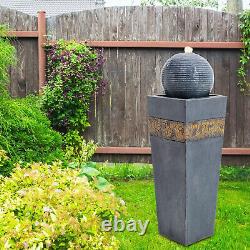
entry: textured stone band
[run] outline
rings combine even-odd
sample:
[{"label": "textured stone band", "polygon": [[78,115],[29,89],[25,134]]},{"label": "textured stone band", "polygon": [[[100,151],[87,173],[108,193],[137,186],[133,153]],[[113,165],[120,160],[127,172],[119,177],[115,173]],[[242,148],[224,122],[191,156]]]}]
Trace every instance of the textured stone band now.
[{"label": "textured stone band", "polygon": [[219,137],[223,136],[224,132],[225,118],[211,119],[198,121],[187,123],[162,119],[161,118],[149,117],[149,129],[150,135],[160,137],[169,140],[177,141],[182,142],[195,140],[199,140],[211,137]]}]

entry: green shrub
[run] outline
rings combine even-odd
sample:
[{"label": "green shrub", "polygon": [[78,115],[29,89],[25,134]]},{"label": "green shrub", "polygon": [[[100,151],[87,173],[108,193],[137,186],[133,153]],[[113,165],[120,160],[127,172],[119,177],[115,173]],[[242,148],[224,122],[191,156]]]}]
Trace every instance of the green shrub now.
[{"label": "green shrub", "polygon": [[[50,122],[46,116],[40,111],[37,98],[33,97],[27,97],[29,98],[20,99],[4,98],[0,99],[0,148],[6,151],[12,162],[22,161],[27,162],[36,162],[40,161],[45,162],[51,162],[57,159],[63,159],[62,144],[62,138],[60,134],[52,130],[50,126]],[[1,168],[0,173],[3,174],[7,174],[5,170]]]},{"label": "green shrub", "polygon": [[2,175],[6,175],[11,171],[13,163],[12,165],[12,163],[10,159],[7,155],[7,152],[3,150],[0,150],[0,172]]},{"label": "green shrub", "polygon": [[88,142],[82,137],[84,136],[80,136],[78,131],[72,131],[67,133],[64,137],[64,141],[65,147],[64,152],[65,150],[65,156],[66,160],[70,163],[76,164],[77,167],[80,167],[81,164],[86,162],[91,159],[96,150],[97,146],[92,140]]},{"label": "green shrub", "polygon": [[53,45],[48,47],[48,58],[47,83],[44,89],[43,100],[43,107],[52,123],[53,128],[64,134],[71,131],[78,131],[80,134],[90,125],[88,121],[88,113],[91,99],[93,95],[98,89],[100,90],[104,87],[105,83],[102,79],[102,74],[101,69],[104,61],[102,51],[93,50],[84,43],[78,43],[74,41],[69,42],[62,40],[60,40]]},{"label": "green shrub", "polygon": [[0,25],[0,99],[3,95],[6,96],[7,96],[7,89],[6,87],[9,80],[9,73],[8,71],[10,66],[15,64],[16,60],[16,51],[14,47],[14,46],[11,45],[10,40],[6,37],[7,33],[7,29],[4,25]]},{"label": "green shrub", "polygon": [[222,166],[220,170],[220,180],[227,181],[240,181],[238,180],[245,181],[250,181],[250,167],[240,166]]},{"label": "green shrub", "polygon": [[151,164],[129,163],[96,163],[95,165],[96,169],[100,171],[101,175],[109,180],[127,180],[138,179],[136,180],[145,179],[149,179],[153,178],[153,168]]},{"label": "green shrub", "polygon": [[118,242],[111,234],[101,230],[101,220],[114,218],[114,215],[119,216],[124,209],[120,200],[110,193],[105,193],[91,187],[86,177],[79,177],[79,171],[68,169],[62,169],[60,165],[55,164],[51,165],[32,164],[29,168],[25,169],[17,167],[11,177],[0,178],[0,249],[92,249],[118,249]]}]

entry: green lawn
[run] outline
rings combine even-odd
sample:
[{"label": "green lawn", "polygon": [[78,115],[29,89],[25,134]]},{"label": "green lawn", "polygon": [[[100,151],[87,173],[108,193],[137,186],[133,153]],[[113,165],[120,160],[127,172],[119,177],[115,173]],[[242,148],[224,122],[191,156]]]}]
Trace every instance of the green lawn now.
[{"label": "green lawn", "polygon": [[[219,189],[215,235],[211,238],[200,242],[187,248],[190,249],[214,249],[216,250],[220,249],[225,250],[231,249],[235,250],[250,249],[250,182],[246,181],[221,181]],[[136,249],[149,249],[155,250],[160,249],[164,250],[179,249],[183,249],[185,248],[163,237],[158,234],[156,213],[155,208],[155,202],[154,185],[152,180],[132,180],[130,181],[115,181],[114,184],[116,193],[125,200],[127,207],[127,213],[125,220],[133,219],[145,221],[146,220],[150,220],[147,232],[144,236],[139,236],[137,232],[129,232],[115,233],[116,237],[121,241],[121,249],[131,250]]]}]

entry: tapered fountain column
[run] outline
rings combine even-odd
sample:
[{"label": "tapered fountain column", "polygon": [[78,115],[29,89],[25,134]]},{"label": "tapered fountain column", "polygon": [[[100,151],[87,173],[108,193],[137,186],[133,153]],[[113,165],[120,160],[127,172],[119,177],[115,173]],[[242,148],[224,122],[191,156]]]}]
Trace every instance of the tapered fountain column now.
[{"label": "tapered fountain column", "polygon": [[227,97],[219,95],[211,95],[210,92],[213,86],[214,80],[213,70],[205,59],[189,50],[188,53],[181,53],[174,56],[167,61],[162,70],[162,83],[165,90],[165,95],[156,95],[148,97],[149,128],[152,151],[152,159],[154,170],[154,174],[159,232],[168,238],[184,245],[189,245],[213,235],[215,221],[217,193],[222,150]]}]

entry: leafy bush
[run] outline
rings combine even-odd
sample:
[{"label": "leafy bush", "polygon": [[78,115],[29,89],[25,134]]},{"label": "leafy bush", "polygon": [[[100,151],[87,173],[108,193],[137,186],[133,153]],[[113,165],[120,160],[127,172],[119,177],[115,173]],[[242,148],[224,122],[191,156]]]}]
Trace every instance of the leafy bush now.
[{"label": "leafy bush", "polygon": [[73,164],[78,167],[83,163],[88,161],[92,157],[95,152],[97,147],[95,143],[91,140],[92,141],[86,142],[83,137],[84,136],[80,136],[78,131],[71,131],[66,134],[64,138],[65,150],[65,157],[67,161],[71,164]]},{"label": "leafy bush", "polygon": [[6,37],[7,33],[7,29],[5,26],[1,25],[0,26],[0,99],[4,94],[5,96],[7,95],[7,91],[6,86],[8,82],[9,78],[9,73],[8,71],[10,66],[14,64],[15,64],[16,60],[15,55],[16,55],[14,46],[11,45],[10,40]]},{"label": "leafy bush", "polygon": [[118,216],[123,210],[122,202],[113,195],[92,189],[88,182],[87,178],[79,177],[79,172],[71,169],[62,169],[60,165],[49,165],[33,164],[27,169],[22,169],[17,167],[11,177],[0,179],[0,249],[92,249],[118,249],[118,241],[109,233],[101,231],[101,220],[112,219],[114,215]]},{"label": "leafy bush", "polygon": [[[18,99],[6,98],[0,99],[0,148],[6,151],[12,162],[22,161],[27,162],[35,162],[40,161],[47,162],[51,162],[57,159],[63,159],[63,153],[61,149],[62,143],[62,136],[57,132],[52,130],[50,126],[50,122],[46,116],[40,111],[38,102],[36,97],[29,97],[24,99]],[[4,169],[0,169],[0,174],[6,174],[10,172],[3,168]]]},{"label": "leafy bush", "polygon": [[78,131],[80,134],[90,125],[88,121],[88,112],[91,98],[98,89],[100,90],[104,87],[105,83],[102,79],[102,74],[101,69],[104,62],[103,55],[101,50],[96,51],[90,48],[83,43],[78,43],[74,41],[68,42],[60,40],[53,45],[48,47],[48,58],[47,83],[44,89],[43,100],[43,107],[52,123],[53,128],[62,133],[65,134],[70,131]]}]

